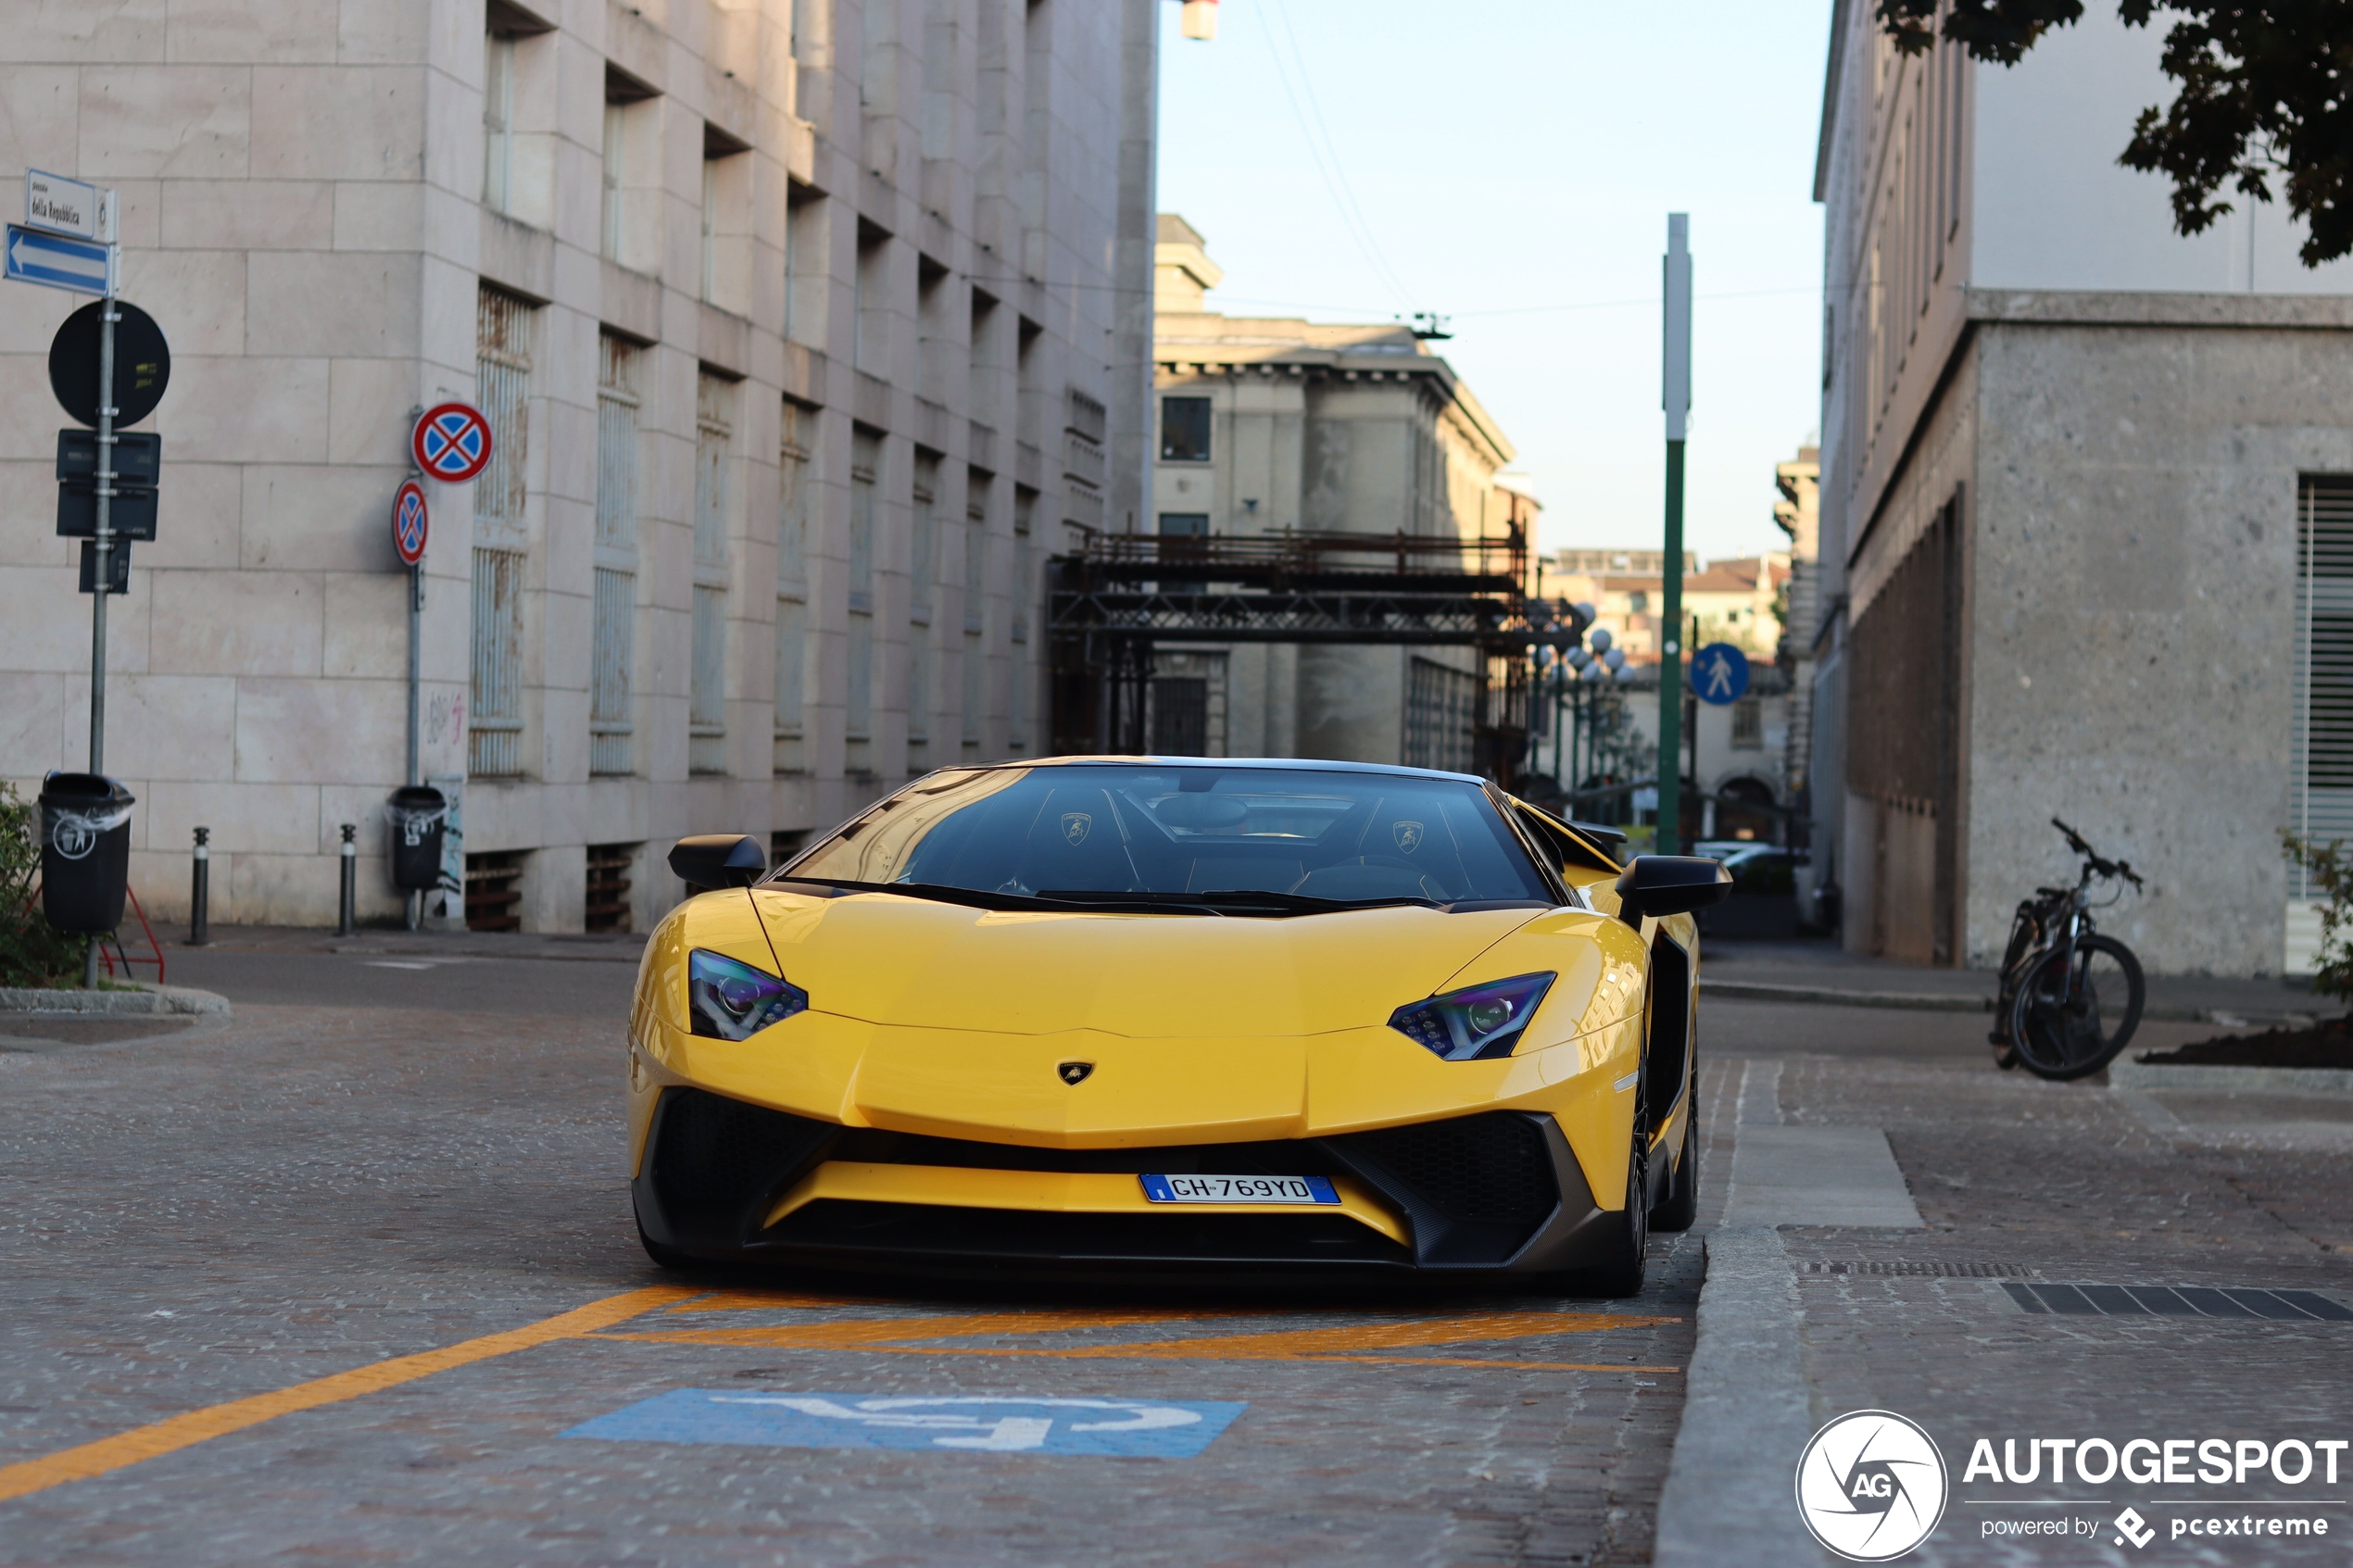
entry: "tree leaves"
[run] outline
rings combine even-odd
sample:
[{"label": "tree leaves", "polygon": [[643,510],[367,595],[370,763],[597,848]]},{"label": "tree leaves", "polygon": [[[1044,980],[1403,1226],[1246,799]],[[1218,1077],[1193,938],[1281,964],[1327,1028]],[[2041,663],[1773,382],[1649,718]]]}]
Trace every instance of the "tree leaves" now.
[{"label": "tree leaves", "polygon": [[[2202,232],[2236,206],[2224,193],[2264,203],[2284,194],[2289,212],[2309,227],[2299,257],[2309,269],[2353,253],[2353,103],[2348,103],[2348,82],[2353,80],[2353,8],[2339,0],[2269,0],[2243,5],[2194,0],[2164,6],[2171,23],[2161,56],[2162,69],[2181,89],[2171,105],[2144,108],[2118,161],[2126,167],[2171,178],[2174,227],[2184,236]],[[1977,59],[2012,66],[2052,27],[2070,25],[2082,16],[2082,0],[1949,0],[1941,32]],[[1919,54],[1935,42],[1939,0],[1876,0],[1875,16],[1896,49]],[[2119,0],[2119,16],[2129,26],[2151,25],[2158,0]]]}]

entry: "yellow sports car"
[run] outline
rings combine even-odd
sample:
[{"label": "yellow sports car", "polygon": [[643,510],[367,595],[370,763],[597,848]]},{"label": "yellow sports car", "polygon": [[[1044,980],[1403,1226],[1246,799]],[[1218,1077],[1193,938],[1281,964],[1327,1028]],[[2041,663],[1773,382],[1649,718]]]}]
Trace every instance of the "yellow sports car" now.
[{"label": "yellow sports car", "polygon": [[657,1262],[747,1261],[947,1274],[1160,1269],[1505,1276],[1619,1296],[1641,1288],[1648,1229],[1688,1226],[1697,1193],[1692,1097],[1697,947],[1690,911],[1723,897],[1730,881],[1714,860],[1646,855],[1621,871],[1601,834],[1558,821],[1466,774],[1314,761],[1076,758],[935,771],[881,802],[769,875],[756,838],[712,834],[681,841],[670,864],[696,890],[650,936],[629,1025],[633,1196],[645,1247]]}]

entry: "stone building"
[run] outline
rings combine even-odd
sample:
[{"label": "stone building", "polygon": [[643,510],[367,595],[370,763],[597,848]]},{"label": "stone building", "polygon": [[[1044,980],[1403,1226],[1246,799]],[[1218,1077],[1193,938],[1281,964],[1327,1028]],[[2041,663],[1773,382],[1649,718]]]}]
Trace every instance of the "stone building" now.
[{"label": "stone building", "polygon": [[2179,92],[2158,68],[2166,28],[2125,29],[2108,6],[2046,35],[2015,69],[1971,63],[1947,44],[1910,59],[1887,47],[1862,0],[1839,0],[1833,21],[1815,195],[1827,206],[1818,712],[1846,717],[1817,726],[1818,841],[1835,856],[1850,948],[1944,964],[1995,964],[2017,900],[2075,869],[2049,819],[2062,816],[2149,880],[2102,920],[2157,972],[2278,972],[2301,899],[2276,842],[2280,829],[2353,833],[2353,726],[2326,698],[2353,633],[2331,600],[2353,533],[2353,266],[2300,266],[2301,233],[2280,205],[2247,202],[2194,239],[2172,232],[2168,181],[2117,165],[2137,112]]},{"label": "stone building", "polygon": [[[1292,530],[1471,538],[1534,529],[1538,503],[1498,479],[1514,448],[1450,366],[1403,323],[1329,325],[1298,320],[1229,317],[1210,309],[1204,295],[1222,279],[1199,233],[1179,216],[1160,214],[1156,250],[1154,354],[1159,433],[1151,483],[1151,529],[1163,536],[1268,534]],[[1470,648],[1159,642],[1149,722],[1155,752],[1314,757],[1475,771],[1474,724],[1489,673]]]},{"label": "stone building", "polygon": [[[1789,571],[1778,642],[1773,657],[1789,682],[1789,711],[1782,753],[1784,799],[1791,807],[1807,812],[1810,827],[1815,632],[1818,620],[1819,451],[1816,445],[1803,445],[1792,460],[1776,465],[1773,519],[1790,541]],[[1801,892],[1812,894],[1811,865],[1801,882]]]},{"label": "stone building", "polygon": [[[109,768],[138,794],[132,880],[151,912],[179,912],[192,827],[212,829],[214,920],[321,923],[335,908],[337,823],[362,823],[362,915],[392,917],[381,806],[404,771],[405,586],[386,523],[415,408],[469,398],[490,414],[497,454],[479,482],[432,488],[422,655],[422,771],[460,801],[468,897],[434,899],[436,916],[553,931],[645,923],[680,894],[661,854],[683,833],[743,829],[786,847],[927,767],[1032,753],[1043,745],[1041,568],[1072,524],[1124,526],[1143,508],[1157,7],[1151,0],[652,0],[599,6],[536,0],[283,0],[271,6],[40,6],[0,34],[0,173],[37,167],[120,190],[127,291],[172,337],[159,539],[137,548],[130,595],[114,605]],[[19,287],[6,316],[0,456],[0,776],[82,765],[89,601],[75,596],[72,544],[51,536],[51,430],[39,355],[72,297]]]}]

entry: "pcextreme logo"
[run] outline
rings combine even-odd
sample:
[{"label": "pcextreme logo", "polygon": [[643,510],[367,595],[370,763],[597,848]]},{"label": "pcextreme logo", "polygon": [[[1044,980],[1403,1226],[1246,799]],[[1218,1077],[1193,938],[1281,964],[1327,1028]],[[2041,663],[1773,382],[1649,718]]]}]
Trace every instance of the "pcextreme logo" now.
[{"label": "pcextreme logo", "polygon": [[1822,1547],[1843,1559],[1867,1562],[1887,1562],[1909,1552],[1934,1530],[1944,1511],[1949,1492],[1948,1474],[1940,1450],[1924,1428],[1900,1414],[1874,1410],[1851,1412],[1832,1420],[1814,1435],[1799,1461],[1795,1480],[1796,1501],[1806,1526]]}]

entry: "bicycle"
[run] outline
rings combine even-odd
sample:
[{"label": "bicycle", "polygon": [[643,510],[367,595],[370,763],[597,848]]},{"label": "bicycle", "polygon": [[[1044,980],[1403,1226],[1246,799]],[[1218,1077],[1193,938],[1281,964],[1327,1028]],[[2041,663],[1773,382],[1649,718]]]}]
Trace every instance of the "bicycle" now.
[{"label": "bicycle", "polygon": [[[2073,887],[2042,887],[2017,908],[2002,968],[1994,1032],[1990,1036],[1997,1064],[2006,1070],[2022,1066],[2042,1078],[2061,1081],[2079,1079],[2102,1070],[2125,1047],[2138,1025],[2145,1000],[2145,976],[2135,955],[2119,940],[2097,934],[2093,913],[2121,899],[2124,882],[2139,892],[2145,884],[2126,861],[2103,859],[2072,827],[2054,817],[2052,822],[2084,864]],[[2095,905],[2088,895],[2095,879],[2120,883],[2115,895]]]}]

